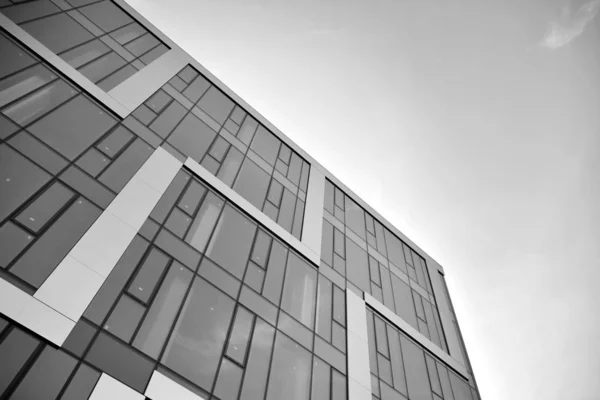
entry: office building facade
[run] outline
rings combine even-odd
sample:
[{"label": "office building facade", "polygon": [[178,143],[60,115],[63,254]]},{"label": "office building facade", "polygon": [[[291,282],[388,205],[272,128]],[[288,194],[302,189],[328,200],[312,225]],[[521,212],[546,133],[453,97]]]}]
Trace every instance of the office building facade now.
[{"label": "office building facade", "polygon": [[0,0],[0,383],[0,399],[186,399],[302,400],[341,399],[480,400],[477,388],[446,287],[443,268],[271,124],[122,0]]}]

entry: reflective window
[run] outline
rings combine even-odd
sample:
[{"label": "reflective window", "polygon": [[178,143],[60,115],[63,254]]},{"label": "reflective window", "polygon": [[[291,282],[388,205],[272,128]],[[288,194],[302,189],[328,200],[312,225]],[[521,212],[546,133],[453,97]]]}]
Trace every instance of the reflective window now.
[{"label": "reflective window", "polygon": [[281,399],[298,400],[308,399],[310,395],[311,357],[309,352],[301,346],[281,333],[278,333],[275,342],[273,360],[273,364],[267,394],[267,400],[277,400]]},{"label": "reflective window", "polygon": [[316,300],[316,289],[317,271],[293,253],[288,258],[288,263],[282,301],[282,308],[312,330],[314,321],[314,312]]}]

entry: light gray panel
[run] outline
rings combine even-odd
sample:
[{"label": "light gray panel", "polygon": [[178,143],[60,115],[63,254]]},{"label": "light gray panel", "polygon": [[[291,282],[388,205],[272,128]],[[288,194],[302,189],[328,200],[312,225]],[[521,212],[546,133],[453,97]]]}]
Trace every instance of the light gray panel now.
[{"label": "light gray panel", "polygon": [[372,396],[371,391],[360,384],[353,379],[348,377],[348,400],[372,400]]},{"label": "light gray panel", "polygon": [[67,317],[73,321],[77,322],[93,298],[104,282],[104,278],[68,255],[53,272],[37,291],[34,297]]},{"label": "light gray panel", "polygon": [[154,371],[145,392],[145,396],[153,400],[169,400],[173,399],[182,400],[205,400],[203,398],[184,387],[157,371]]},{"label": "light gray panel", "polygon": [[113,201],[106,210],[126,223],[134,230],[139,230],[163,194],[154,188],[137,176],[134,176],[125,187]]},{"label": "light gray panel", "polygon": [[349,331],[353,332],[364,341],[368,341],[367,319],[365,301],[349,289],[346,289],[346,303],[348,319],[347,327]]},{"label": "light gray panel", "polygon": [[176,174],[182,166],[182,162],[178,160],[166,150],[162,147],[158,147],[148,160],[144,164],[136,174],[135,176],[138,177],[160,192],[163,193],[171,182]]},{"label": "light gray panel", "polygon": [[145,396],[139,393],[110,376],[105,373],[102,373],[89,399],[90,400],[144,400]]},{"label": "light gray panel", "polygon": [[323,217],[323,209],[325,185],[325,178],[323,174],[316,169],[311,168],[309,178],[307,192],[307,197],[305,205],[304,220],[302,236],[302,242],[320,257],[321,253],[321,248]]},{"label": "light gray panel", "polygon": [[362,339],[352,331],[348,330],[347,332],[348,360],[348,377],[353,379],[364,387],[370,391],[371,389],[370,365],[368,341]]},{"label": "light gray panel", "polygon": [[133,111],[168,81],[188,63],[188,57],[179,50],[170,50],[126,80],[107,93],[114,99],[124,106],[129,112]]},{"label": "light gray panel", "polygon": [[16,320],[16,321],[30,329],[58,346],[62,345],[75,325],[75,322],[71,320],[45,304],[30,296],[29,300],[21,313]]}]

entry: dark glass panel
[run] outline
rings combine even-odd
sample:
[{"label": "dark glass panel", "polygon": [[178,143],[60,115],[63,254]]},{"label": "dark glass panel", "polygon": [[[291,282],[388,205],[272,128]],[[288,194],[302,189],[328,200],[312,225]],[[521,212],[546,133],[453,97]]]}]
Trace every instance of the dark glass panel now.
[{"label": "dark glass panel", "polygon": [[377,360],[376,340],[375,335],[374,317],[373,312],[367,310],[367,320],[368,336],[369,356],[371,372],[378,375]]},{"label": "dark glass panel", "polygon": [[19,129],[19,127],[1,114],[0,115],[0,139],[5,139],[9,136],[11,135]]},{"label": "dark glass panel", "polygon": [[210,87],[210,83],[205,79],[201,76],[197,76],[197,78],[181,93],[185,96],[193,103],[196,103],[205,92]]},{"label": "dark glass panel", "polygon": [[142,325],[139,330],[133,343],[134,346],[149,356],[156,359],[158,357],[176,316],[193,276],[192,272],[178,263],[173,262],[146,316]]},{"label": "dark glass panel", "polygon": [[[261,125],[257,130],[252,143],[251,148],[266,161],[271,165],[274,166],[278,154],[281,141],[275,136],[265,128]],[[300,172],[298,171],[298,177]]]},{"label": "dark glass panel", "polygon": [[280,312],[277,326],[279,330],[287,335],[291,338],[305,347],[305,348],[312,349],[313,337],[313,333],[308,329],[293,318],[289,316],[284,312]]},{"label": "dark glass panel", "polygon": [[162,229],[155,240],[155,245],[161,248],[167,253],[180,261],[185,265],[194,271],[195,271],[200,260],[201,255],[188,245],[165,229]]},{"label": "dark glass panel", "polygon": [[180,238],[183,238],[191,222],[191,218],[186,214],[180,210],[176,208],[172,212],[164,226]]},{"label": "dark glass panel", "polygon": [[403,335],[400,335],[400,339],[405,368],[406,378],[408,389],[409,398],[417,400],[430,400],[432,396],[429,386],[428,378],[423,350],[422,350]]},{"label": "dark glass panel", "polygon": [[216,385],[213,394],[221,400],[237,400],[238,395],[242,378],[243,370],[237,365],[225,358],[223,358]]},{"label": "dark glass panel", "polygon": [[131,178],[142,166],[155,150],[145,142],[138,138],[125,150],[99,178],[100,181],[116,192],[120,192]]},{"label": "dark glass panel", "polygon": [[396,314],[414,327],[417,327],[417,320],[410,287],[403,281],[391,273],[392,284],[396,309]]},{"label": "dark glass panel", "polygon": [[79,400],[88,398],[97,382],[100,376],[100,372],[96,371],[84,364],[81,364],[61,398],[61,400]]},{"label": "dark glass panel", "polygon": [[17,24],[56,13],[61,11],[58,7],[48,0],[39,0],[41,1],[23,3],[1,9],[3,14]]},{"label": "dark glass panel", "polygon": [[94,83],[98,82],[124,66],[128,62],[115,52],[111,52],[86,65],[79,70],[82,74]]},{"label": "dark glass panel", "polygon": [[5,391],[21,368],[32,354],[39,342],[29,335],[18,329],[13,329],[5,339],[0,344],[0,360],[10,360],[10,362],[0,362],[0,394]]},{"label": "dark glass panel", "polygon": [[283,187],[281,183],[279,183],[276,179],[272,179],[271,182],[268,195],[268,200],[276,206],[279,207],[281,203],[281,199],[283,191]]},{"label": "dark glass panel", "polygon": [[321,258],[327,265],[332,266],[333,264],[333,241],[334,229],[332,225],[324,219],[323,220],[322,246],[321,253]]},{"label": "dark glass panel", "polygon": [[155,287],[166,268],[170,258],[160,251],[155,248],[153,248],[150,252],[140,268],[129,288],[129,293],[136,297],[143,302],[147,303],[154,290]]},{"label": "dark glass panel", "polygon": [[360,236],[361,238],[366,239],[365,220],[365,214],[363,209],[357,204],[347,196],[345,198],[345,208],[346,226]]},{"label": "dark glass panel", "polygon": [[218,89],[212,86],[202,97],[198,103],[198,106],[221,125],[224,123],[234,106],[234,103]]},{"label": "dark glass panel", "polygon": [[115,195],[105,187],[92,178],[88,175],[84,173],[78,168],[74,166],[72,166],[60,175],[59,179],[64,183],[71,187],[84,196],[89,199],[102,208],[106,208],[110,203],[114,199]]},{"label": "dark glass panel", "polygon": [[[42,64],[38,64],[32,67],[0,81],[0,107],[5,105],[33,91],[55,79],[56,79],[56,75]],[[21,124],[23,122],[18,118],[12,118]],[[40,115],[39,111],[36,115]],[[29,116],[29,120],[33,119]]]},{"label": "dark glass panel", "polygon": [[105,32],[109,32],[128,24],[134,21],[126,14],[126,13],[110,1],[103,1],[84,7],[77,9],[83,14],[92,21]]},{"label": "dark glass panel", "polygon": [[0,65],[0,78],[15,72],[23,68],[36,62],[38,62],[20,47],[16,45],[6,37],[4,35],[0,35],[0,54],[3,54],[3,61]]},{"label": "dark glass panel", "polygon": [[269,369],[269,365],[272,351],[273,339],[275,333],[275,329],[261,319],[257,319],[253,335],[244,382],[240,398],[246,400],[263,400],[266,387],[266,381]]},{"label": "dark glass panel", "polygon": [[295,400],[301,400],[308,399],[310,395],[311,355],[309,352],[283,334],[277,333],[274,349],[273,363],[272,365],[267,394],[267,400],[278,400],[282,399]]},{"label": "dark glass panel", "polygon": [[242,307],[238,306],[226,353],[228,356],[242,365],[244,365],[251,332],[255,316]]},{"label": "dark glass panel", "polygon": [[198,73],[192,66],[188,65],[178,73],[178,76],[186,82],[188,83],[192,81],[197,75],[198,77]]},{"label": "dark glass panel", "polygon": [[46,346],[43,351],[14,392],[10,399],[34,400],[37,399],[48,399],[55,398],[59,393],[68,378],[76,366],[76,360],[62,351],[54,349],[50,346]]},{"label": "dark glass panel", "polygon": [[144,392],[147,384],[154,369],[154,363],[138,353],[128,346],[123,344],[105,333],[101,332],[90,349],[86,357],[86,361],[115,378],[128,385],[139,392]]},{"label": "dark glass panel", "polygon": [[332,325],[332,344],[341,351],[345,353],[346,351],[346,330],[339,324],[334,322]]},{"label": "dark glass panel", "polygon": [[31,241],[34,237],[16,225],[9,221],[8,221],[0,227],[0,267],[5,268]]},{"label": "dark glass panel", "polygon": [[332,283],[322,275],[319,275],[318,296],[316,331],[318,334],[329,342],[331,341],[332,329],[332,303],[333,305],[332,296]]},{"label": "dark glass panel", "polygon": [[80,157],[76,164],[78,166],[93,177],[97,177],[98,174],[110,163],[110,159],[105,155],[94,148],[90,148],[82,157]]},{"label": "dark glass panel", "polygon": [[243,125],[241,126],[240,130],[237,135],[237,138],[245,144],[249,145],[251,141],[258,126],[258,122],[251,117],[249,115],[244,121]]},{"label": "dark glass panel", "polygon": [[220,180],[228,186],[232,185],[238,172],[244,158],[244,155],[240,151],[235,148],[231,147],[227,154],[220,170],[217,176]]},{"label": "dark glass panel", "polygon": [[334,230],[334,251],[344,259],[346,254],[345,249],[345,235],[340,231],[336,228]]},{"label": "dark glass panel", "polygon": [[163,44],[159,44],[151,50],[149,51],[139,58],[139,62],[140,61],[145,64],[148,65],[152,62],[157,59],[169,50],[169,48]]},{"label": "dark glass panel", "polygon": [[234,185],[233,189],[253,205],[260,210],[262,209],[271,178],[267,173],[247,157],[244,161],[241,169]]},{"label": "dark glass panel", "polygon": [[346,373],[346,356],[341,352],[337,349],[316,335],[315,340],[314,353],[331,365],[335,368],[344,373]]},{"label": "dark glass panel", "polygon": [[392,385],[392,378],[391,365],[390,361],[381,354],[377,354],[378,369],[379,373],[379,377],[384,381]]},{"label": "dark glass panel", "polygon": [[350,239],[346,237],[346,263],[347,279],[361,289],[361,290],[369,292],[370,284],[368,261],[367,253]]},{"label": "dark glass panel", "polygon": [[285,270],[288,251],[282,244],[277,241],[273,241],[263,289],[263,296],[277,305],[279,305]]},{"label": "dark glass panel", "polygon": [[429,375],[430,383],[433,391],[441,396],[442,396],[442,390],[441,385],[438,374],[435,360],[427,354],[425,355],[426,359],[427,368]]},{"label": "dark glass panel", "polygon": [[288,266],[286,276],[282,302],[282,309],[286,311],[312,330],[314,325],[314,318],[316,295],[316,289],[317,271],[306,262],[292,253],[288,259]]},{"label": "dark glass panel", "polygon": [[129,130],[122,126],[119,126],[105,138],[97,146],[97,148],[109,157],[114,158],[117,153],[121,151],[121,149],[135,136]]},{"label": "dark glass panel", "polygon": [[101,288],[85,311],[84,316],[93,322],[97,325],[101,325],[108,312],[116,300],[122,289],[143,256],[149,244],[146,240],[136,235],[121,257]]},{"label": "dark glass panel", "polygon": [[96,332],[96,328],[87,322],[83,319],[80,319],[70,333],[66,340],[63,344],[62,348],[69,351],[78,357],[81,357],[89,345],[94,336]]},{"label": "dark glass panel", "polygon": [[298,199],[296,203],[292,233],[293,236],[300,240],[304,214],[304,203],[302,200]]},{"label": "dark glass panel", "polygon": [[248,265],[244,279],[244,283],[248,286],[255,290],[256,292],[261,293],[264,280],[265,271],[254,263],[250,262]]},{"label": "dark glass panel", "polygon": [[346,377],[337,371],[332,369],[332,400],[347,400]]},{"label": "dark glass panel", "polygon": [[[53,52],[57,54],[65,50],[70,49],[80,44],[92,40],[94,36],[68,15],[65,13],[60,13],[21,25],[22,28],[47,47]],[[55,28],[60,26],[60,30]]]},{"label": "dark glass panel", "polygon": [[163,364],[192,382],[208,391],[211,387],[217,371],[218,364],[225,341],[225,336],[231,321],[235,302],[201,278],[196,278],[184,305],[183,310],[172,334],[162,359]]},{"label": "dark glass panel", "polygon": [[[186,155],[199,162],[204,156],[213,140],[217,134],[207,125],[191,113],[189,113],[169,138],[167,141]],[[166,114],[169,110],[167,108]]]},{"label": "dark glass panel", "polygon": [[133,22],[111,33],[110,36],[120,44],[123,45],[140,36],[146,32],[146,31],[142,26],[135,22]]},{"label": "dark glass panel", "polygon": [[190,215],[194,215],[195,212],[201,200],[207,191],[206,187],[193,179],[178,204],[178,207]]},{"label": "dark glass panel", "polygon": [[207,255],[220,266],[229,271],[235,276],[241,279],[247,262],[254,235],[256,229],[256,225],[230,206],[226,206],[222,214],[206,252]]},{"label": "dark glass panel", "polygon": [[252,253],[251,259],[258,265],[265,269],[270,246],[272,239],[270,235],[261,230],[259,230],[255,241]]},{"label": "dark glass panel", "polygon": [[406,398],[400,394],[393,389],[384,382],[380,380],[381,386],[381,400],[403,400]]},{"label": "dark glass panel", "polygon": [[375,328],[377,348],[378,352],[389,358],[389,351],[387,335],[386,326],[385,322],[380,318],[376,316],[374,320],[375,320]]},{"label": "dark glass panel", "polygon": [[287,231],[291,231],[296,200],[296,196],[290,191],[286,188],[283,195],[282,202],[280,209],[279,217],[277,222]]},{"label": "dark glass panel", "polygon": [[100,88],[106,92],[108,92],[135,74],[138,70],[131,65],[126,65],[107,77],[97,84]]},{"label": "dark glass panel", "polygon": [[98,58],[103,55],[111,51],[109,47],[98,39],[89,42],[77,47],[62,54],[61,53],[61,58],[75,68],[78,68],[87,63]]},{"label": "dark glass panel", "polygon": [[171,101],[171,97],[165,92],[161,89],[160,89],[148,99],[145,104],[153,111],[158,114],[162,111],[167,104]]},{"label": "dark glass panel", "polygon": [[190,178],[188,174],[180,171],[175,177],[151,213],[150,216],[158,222],[162,224],[169,213]]},{"label": "dark glass panel", "polygon": [[104,327],[108,331],[126,342],[129,342],[143,315],[145,308],[137,302],[131,299],[130,297],[123,295],[111,315]]},{"label": "dark glass panel", "polygon": [[191,245],[199,251],[204,252],[204,250],[223,207],[224,201],[212,192],[209,192],[203,202],[189,230],[185,240]]},{"label": "dark glass panel", "polygon": [[198,274],[233,298],[237,298],[241,283],[234,277],[205,257],[202,261]]},{"label": "dark glass panel", "polygon": [[311,400],[331,400],[332,398],[330,394],[331,382],[331,368],[328,364],[316,357],[314,357],[313,365],[312,378],[312,391]]},{"label": "dark glass panel", "polygon": [[62,215],[33,245],[17,262],[11,269],[12,273],[38,288],[54,270],[71,249],[97,218],[102,211],[85,199],[79,198]]},{"label": "dark glass panel", "polygon": [[68,163],[63,158],[26,132],[24,130],[10,139],[8,143],[12,146],[31,159],[34,160],[41,166],[53,174],[57,173],[65,167]]},{"label": "dark glass panel", "polygon": [[455,400],[453,395],[449,376],[447,368],[441,364],[437,362],[437,369],[442,389],[444,400]]},{"label": "dark glass panel", "polygon": [[383,299],[383,304],[391,310],[395,312],[395,304],[390,275],[390,271],[381,264],[379,266],[380,274],[382,278],[381,281],[382,285]]},{"label": "dark glass panel", "polygon": [[148,33],[132,41],[126,45],[124,47],[135,56],[138,57],[147,52],[159,44],[158,40],[157,40],[152,34]]},{"label": "dark glass panel", "polygon": [[66,157],[72,160],[80,154],[115,124],[116,120],[93,103],[84,96],[80,95],[59,108],[30,127],[29,130],[43,141]]},{"label": "dark glass panel", "polygon": [[212,145],[209,154],[216,160],[220,163],[222,162],[229,147],[229,142],[228,142],[220,136],[217,136]]},{"label": "dark glass panel", "polygon": [[133,113],[133,115],[141,122],[146,125],[150,124],[152,120],[156,117],[156,114],[145,105],[141,104]]},{"label": "dark glass panel", "polygon": [[390,326],[386,324],[390,350],[390,357],[392,369],[393,381],[395,389],[406,395],[407,391],[403,361],[402,360],[402,353],[400,345],[399,336],[398,332]]},{"label": "dark glass panel", "polygon": [[234,121],[237,125],[241,125],[243,120],[246,115],[246,113],[243,109],[238,106],[236,106],[234,111],[233,112],[230,117],[232,121]]},{"label": "dark glass panel", "polygon": [[150,128],[163,138],[166,138],[173,129],[181,120],[187,112],[187,111],[182,105],[175,101],[173,101],[153,122],[150,126]]}]

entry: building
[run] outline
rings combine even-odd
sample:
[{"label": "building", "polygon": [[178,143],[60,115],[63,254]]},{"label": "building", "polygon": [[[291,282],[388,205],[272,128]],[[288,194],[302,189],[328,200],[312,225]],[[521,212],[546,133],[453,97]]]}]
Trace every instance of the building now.
[{"label": "building", "polygon": [[1,399],[268,399],[480,400],[447,290],[442,267],[122,0],[0,0],[0,394]]}]

